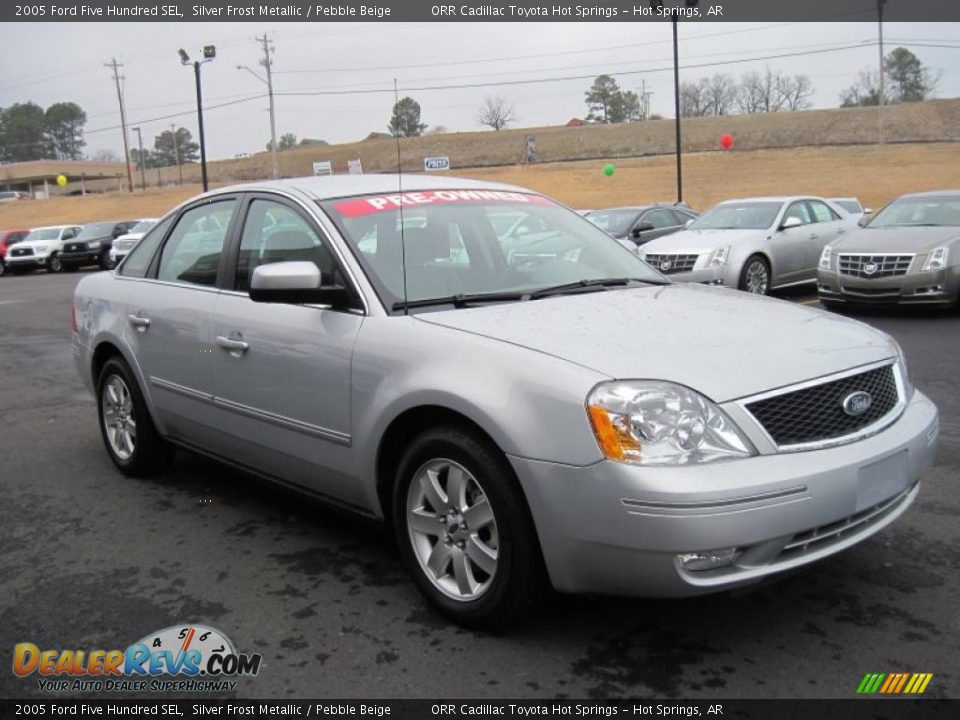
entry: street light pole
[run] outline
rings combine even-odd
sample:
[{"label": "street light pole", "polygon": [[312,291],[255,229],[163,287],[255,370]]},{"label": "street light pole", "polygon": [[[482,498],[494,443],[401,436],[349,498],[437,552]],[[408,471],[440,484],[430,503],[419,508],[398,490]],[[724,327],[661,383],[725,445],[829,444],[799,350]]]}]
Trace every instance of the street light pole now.
[{"label": "street light pole", "polygon": [[136,132],[138,136],[139,156],[139,160],[138,165],[141,178],[141,184],[142,190],[146,190],[144,159],[144,155],[141,128],[139,127],[135,127],[131,129]]},{"label": "street light pole", "polygon": [[201,65],[214,59],[216,54],[214,45],[208,45],[203,48],[204,61],[191,61],[188,54],[181,48],[179,52],[182,64],[186,66],[192,64],[194,68],[196,89],[198,121],[202,182],[204,192],[208,191],[208,178],[206,160],[205,139],[203,117],[201,80]]},{"label": "street light pole", "polygon": [[278,149],[277,144],[276,131],[274,98],[270,68],[269,51],[265,46],[266,58],[266,63],[260,62],[267,65],[267,78],[265,79],[250,68],[244,65],[236,65],[237,70],[245,70],[262,82],[266,84],[268,88],[269,102],[269,109],[271,132],[271,140],[270,144],[271,152],[272,175],[273,179],[279,179],[279,169],[277,153]]},{"label": "street light pole", "polygon": [[681,203],[683,199],[682,158],[681,113],[679,72],[678,55],[678,23],[675,15],[672,21],[675,102],[675,127],[676,161],[677,199],[677,203]]}]

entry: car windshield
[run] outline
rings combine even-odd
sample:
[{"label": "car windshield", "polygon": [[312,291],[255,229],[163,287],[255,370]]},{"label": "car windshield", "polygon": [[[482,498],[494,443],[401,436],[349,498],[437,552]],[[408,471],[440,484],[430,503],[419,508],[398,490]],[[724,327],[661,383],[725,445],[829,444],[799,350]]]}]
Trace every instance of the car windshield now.
[{"label": "car windshield", "polygon": [[876,228],[906,226],[960,226],[960,195],[945,195],[901,198],[890,203],[873,218],[867,227]]},{"label": "car windshield", "polygon": [[639,215],[639,211],[630,209],[631,210],[622,209],[620,210],[601,210],[590,213],[586,218],[596,226],[612,235],[623,235],[627,233],[635,222]]},{"label": "car windshield", "polygon": [[701,216],[688,226],[690,230],[721,229],[767,229],[773,225],[782,206],[782,202],[774,201],[754,201],[746,202],[724,203],[716,206]]},{"label": "car windshield", "polygon": [[78,241],[87,239],[103,237],[111,234],[116,223],[110,222],[94,223],[85,226],[77,236]]},{"label": "car windshield", "polygon": [[863,210],[858,201],[854,200],[837,199],[832,201],[838,206],[850,213],[857,214],[861,214]]},{"label": "car windshield", "polygon": [[578,287],[602,287],[604,281],[636,280],[663,284],[664,278],[606,234],[575,213],[543,197],[528,193],[483,190],[434,190],[398,194],[361,196],[322,201],[321,206],[340,229],[388,308],[396,304],[462,296],[525,294],[572,283]]},{"label": "car windshield", "polygon": [[61,230],[59,228],[49,228],[45,229],[38,229],[31,232],[26,239],[32,241],[41,240],[46,240],[59,239]]},{"label": "car windshield", "polygon": [[144,220],[137,223],[127,231],[128,234],[141,233],[145,233],[157,224],[157,220]]}]

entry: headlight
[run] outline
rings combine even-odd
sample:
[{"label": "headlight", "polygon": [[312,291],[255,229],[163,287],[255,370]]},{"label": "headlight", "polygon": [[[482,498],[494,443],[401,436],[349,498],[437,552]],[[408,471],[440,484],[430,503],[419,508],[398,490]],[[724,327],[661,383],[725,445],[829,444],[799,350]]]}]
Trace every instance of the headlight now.
[{"label": "headlight", "polygon": [[944,247],[937,247],[928,254],[927,259],[923,266],[922,271],[934,271],[943,269],[947,265],[948,253],[948,248]]},{"label": "headlight", "polygon": [[905,401],[908,402],[911,400],[914,390],[910,376],[908,367],[905,355],[900,345],[893,338],[889,338],[896,348],[897,362],[903,384],[904,396]]},{"label": "headlight", "polygon": [[819,268],[825,270],[829,270],[831,266],[832,254],[832,248],[829,246],[825,246],[821,254],[819,262]]},{"label": "headlight", "polygon": [[587,410],[600,448],[608,459],[640,465],[685,465],[752,456],[754,452],[749,443],[720,409],[707,399],[686,387],[659,381],[617,381],[599,384],[587,398]]},{"label": "headlight", "polygon": [[94,241],[90,241],[86,243],[86,248],[89,250],[93,250],[98,249],[101,245],[101,241],[96,240]]},{"label": "headlight", "polygon": [[722,267],[726,265],[729,256],[730,246],[722,246],[715,249],[711,254],[708,260],[708,267]]}]

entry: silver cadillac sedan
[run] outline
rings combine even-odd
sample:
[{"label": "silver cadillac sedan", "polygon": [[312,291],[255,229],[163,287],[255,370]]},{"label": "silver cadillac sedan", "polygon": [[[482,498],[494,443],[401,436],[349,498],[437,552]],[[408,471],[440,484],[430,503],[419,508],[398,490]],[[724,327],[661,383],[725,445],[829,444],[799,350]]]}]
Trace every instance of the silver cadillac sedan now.
[{"label": "silver cadillac sedan", "polygon": [[[301,179],[225,188],[192,199],[161,219],[114,272],[85,276],[75,291],[73,348],[80,375],[95,396],[105,449],[120,471],[135,476],[160,470],[178,447],[200,452],[350,511],[390,523],[412,578],[431,604],[456,622],[475,627],[499,627],[534,607],[541,589],[649,596],[686,596],[732,588],[811,563],[858,543],[897,519],[917,497],[920,477],[934,458],[938,430],[937,409],[911,382],[903,354],[889,335],[831,313],[718,288],[673,283],[574,212],[525,189],[444,177],[369,175]],[[540,221],[535,252],[506,253],[502,217],[522,213]]]},{"label": "silver cadillac sedan", "polygon": [[824,246],[856,227],[856,219],[834,203],[817,197],[795,196],[791,197],[768,197],[733,200],[720,203],[691,223],[686,230],[649,242],[640,249],[641,256],[649,263],[677,281],[694,282],[731,287],[757,294],[767,294],[772,289],[815,282],[819,258]]}]

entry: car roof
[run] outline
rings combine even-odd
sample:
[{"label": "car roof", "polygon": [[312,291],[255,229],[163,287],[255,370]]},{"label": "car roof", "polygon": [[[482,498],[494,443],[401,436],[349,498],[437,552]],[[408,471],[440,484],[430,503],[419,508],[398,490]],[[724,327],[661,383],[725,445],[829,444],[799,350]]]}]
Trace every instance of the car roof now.
[{"label": "car roof", "polygon": [[207,194],[212,195],[240,191],[298,191],[317,200],[321,200],[358,195],[405,192],[440,189],[477,189],[522,192],[535,192],[525,188],[501,183],[494,183],[457,177],[414,174],[365,174],[352,175],[310,176],[235,185],[218,189]]},{"label": "car roof", "polygon": [[800,200],[814,199],[819,200],[825,199],[820,197],[811,195],[799,195],[795,196],[764,196],[729,199],[718,203],[718,205],[747,202],[775,202],[782,203]]},{"label": "car roof", "polygon": [[960,190],[956,189],[952,190],[929,191],[916,193],[911,193],[900,196],[903,198],[915,198],[932,197],[953,196],[960,197]]}]

